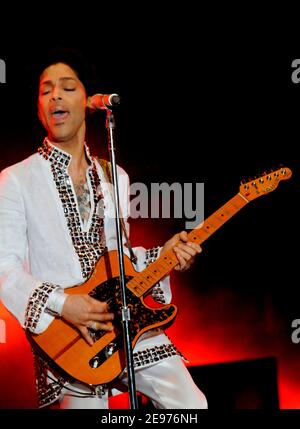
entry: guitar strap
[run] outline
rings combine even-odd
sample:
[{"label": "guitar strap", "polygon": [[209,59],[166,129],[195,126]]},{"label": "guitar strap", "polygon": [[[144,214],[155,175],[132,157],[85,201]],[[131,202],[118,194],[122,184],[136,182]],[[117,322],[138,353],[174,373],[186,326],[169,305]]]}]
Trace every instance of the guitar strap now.
[{"label": "guitar strap", "polygon": [[[120,206],[120,211],[121,215],[120,220],[123,233],[125,237],[126,242],[126,246],[128,247],[130,254],[130,259],[132,263],[136,264],[137,260],[137,258],[133,251],[127,232],[125,224],[124,219],[121,212],[121,208]],[[112,180],[111,163],[107,160],[96,157],[95,157],[99,163],[103,170],[105,178],[108,183],[112,184]],[[111,188],[110,189],[110,190],[113,202],[114,200],[114,196],[112,195]]]}]

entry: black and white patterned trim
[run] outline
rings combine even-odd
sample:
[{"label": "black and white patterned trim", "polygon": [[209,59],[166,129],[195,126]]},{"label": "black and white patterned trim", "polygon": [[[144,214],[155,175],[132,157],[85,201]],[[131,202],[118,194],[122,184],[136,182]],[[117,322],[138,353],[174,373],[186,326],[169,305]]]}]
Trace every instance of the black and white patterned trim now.
[{"label": "black and white patterned trim", "polygon": [[183,358],[182,354],[178,351],[174,344],[164,344],[157,346],[133,353],[133,358],[134,368],[138,368],[143,366],[152,364],[171,356],[178,355]]},{"label": "black and white patterned trim", "polygon": [[45,282],[33,290],[29,298],[27,306],[25,313],[25,317],[24,328],[30,330],[31,332],[35,332],[36,327],[43,312],[47,304],[50,295],[54,290],[58,288],[58,286],[50,283]]},{"label": "black and white patterned trim", "polygon": [[[50,405],[59,399],[63,388],[80,397],[95,396],[101,397],[107,394],[107,385],[90,385],[82,384],[84,387],[86,391],[81,391],[77,388],[69,387],[69,385],[76,382],[76,386],[82,385],[74,379],[65,377],[59,373],[57,371],[50,363],[50,361],[46,360],[33,349],[32,349],[34,360],[34,366],[38,398],[38,407],[42,408]],[[51,372],[52,376],[50,376],[49,371]]]},{"label": "black and white patterned trim", "polygon": [[[145,258],[145,262],[144,262],[146,266],[147,267],[157,259],[159,254],[160,248],[161,247],[154,247],[146,250]],[[153,288],[151,293],[154,300],[159,303],[164,304],[166,303],[163,290],[161,289],[160,284],[161,283],[157,283]]]},{"label": "black and white patterned trim", "polygon": [[160,247],[152,247],[154,248],[147,249],[145,255],[145,262],[144,262],[147,268],[152,262],[154,262],[157,258],[159,253]]},{"label": "black and white patterned trim", "polygon": [[70,155],[49,144],[46,138],[44,144],[37,150],[43,157],[50,162],[54,181],[60,198],[74,248],[78,256],[81,267],[82,276],[87,279],[94,269],[97,262],[106,249],[104,230],[104,201],[100,181],[94,160],[90,155],[88,147],[85,146],[86,153],[91,162],[89,169],[89,178],[92,190],[92,196],[94,204],[90,227],[88,231],[83,231],[81,221],[80,214],[76,202],[76,196],[73,190],[71,179],[67,173],[67,169],[71,159]]},{"label": "black and white patterned trim", "polygon": [[61,377],[56,375],[56,381],[48,381],[48,373],[49,367],[46,361],[38,354],[32,349],[34,360],[34,368],[36,379],[36,383],[38,398],[38,404],[39,408],[47,406],[56,401],[59,397],[61,393],[63,387],[66,381]]}]

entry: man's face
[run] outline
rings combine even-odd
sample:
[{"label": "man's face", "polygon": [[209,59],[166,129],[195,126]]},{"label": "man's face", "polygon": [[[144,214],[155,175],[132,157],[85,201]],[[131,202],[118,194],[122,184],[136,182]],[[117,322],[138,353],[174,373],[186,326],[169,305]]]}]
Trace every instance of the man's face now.
[{"label": "man's face", "polygon": [[83,85],[72,68],[63,63],[57,63],[46,68],[40,76],[38,103],[38,115],[43,125],[47,131],[50,139],[55,142],[66,142],[70,140],[78,134],[79,130],[85,128],[85,112],[87,100],[85,89]]}]

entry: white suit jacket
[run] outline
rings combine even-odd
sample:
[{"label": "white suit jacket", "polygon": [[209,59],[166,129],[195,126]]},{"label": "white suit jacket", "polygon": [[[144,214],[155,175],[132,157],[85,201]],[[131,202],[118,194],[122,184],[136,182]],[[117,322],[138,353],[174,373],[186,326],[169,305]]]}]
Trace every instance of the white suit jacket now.
[{"label": "white suit jacket", "polygon": [[[106,246],[108,250],[117,249],[114,209],[108,183],[106,183],[103,171],[98,162],[90,156],[87,146],[86,151],[91,163],[87,173],[87,182],[92,196],[90,217],[86,225],[82,225],[72,181],[68,174],[68,166],[71,160],[71,155],[55,147],[46,139],[39,152],[22,161],[3,170],[0,176],[0,297],[7,309],[18,319],[22,326],[37,334],[43,332],[53,320],[54,316],[47,311],[47,307],[51,308],[50,302],[59,300],[59,290],[80,284],[86,281]],[[126,220],[129,215],[129,177],[122,168],[118,167],[119,194],[122,213]],[[143,340],[138,342],[136,350],[153,345],[170,343],[169,339],[161,332],[150,332],[143,335]],[[146,268],[148,252],[142,247],[138,247],[133,250],[138,257],[137,270]],[[166,303],[170,302],[171,294],[168,276],[158,285]]]}]

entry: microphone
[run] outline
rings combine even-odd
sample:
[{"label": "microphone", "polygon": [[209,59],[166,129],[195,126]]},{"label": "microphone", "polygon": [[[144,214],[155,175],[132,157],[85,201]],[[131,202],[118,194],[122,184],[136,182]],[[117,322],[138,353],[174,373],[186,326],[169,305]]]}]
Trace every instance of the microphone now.
[{"label": "microphone", "polygon": [[117,94],[102,94],[98,93],[88,98],[88,102],[87,107],[93,111],[100,110],[110,109],[110,107],[112,107],[116,106],[120,104],[120,96]]}]

